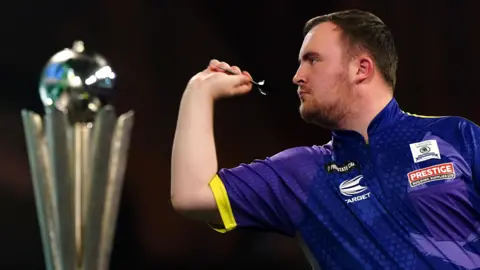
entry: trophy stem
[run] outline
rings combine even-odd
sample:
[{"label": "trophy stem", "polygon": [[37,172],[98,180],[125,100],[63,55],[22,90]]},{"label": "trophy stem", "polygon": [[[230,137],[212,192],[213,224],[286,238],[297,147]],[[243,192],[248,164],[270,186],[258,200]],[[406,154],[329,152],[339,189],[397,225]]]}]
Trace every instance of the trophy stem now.
[{"label": "trophy stem", "polygon": [[83,238],[85,222],[87,215],[87,205],[91,183],[90,165],[91,133],[93,124],[89,123],[78,123],[73,126],[73,133],[71,138],[73,145],[74,163],[73,169],[75,176],[75,203],[75,233],[77,266],[81,269],[83,258]]},{"label": "trophy stem", "polygon": [[56,236],[58,240],[60,260],[60,269],[64,270],[71,269],[76,269],[77,263],[75,233],[75,203],[74,198],[75,192],[75,188],[73,176],[71,169],[72,160],[71,151],[71,141],[69,135],[71,127],[66,114],[52,107],[46,107],[45,124],[45,136],[47,144],[49,167],[51,171],[52,192],[50,197],[53,201],[55,208],[53,215],[56,227]]}]

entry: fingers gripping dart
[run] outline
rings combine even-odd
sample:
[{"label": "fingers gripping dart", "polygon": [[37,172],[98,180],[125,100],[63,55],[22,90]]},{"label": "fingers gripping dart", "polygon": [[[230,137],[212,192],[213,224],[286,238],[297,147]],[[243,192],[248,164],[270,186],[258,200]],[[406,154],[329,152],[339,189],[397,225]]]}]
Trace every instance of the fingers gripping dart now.
[{"label": "fingers gripping dart", "polygon": [[[262,95],[267,95],[271,93],[272,91],[271,86],[270,88],[268,84],[266,84],[265,80],[264,80],[257,82],[253,80],[250,80],[250,81],[258,90]],[[238,75],[233,70],[222,67],[218,65],[214,65],[218,68],[222,70],[226,73],[232,75]]]}]

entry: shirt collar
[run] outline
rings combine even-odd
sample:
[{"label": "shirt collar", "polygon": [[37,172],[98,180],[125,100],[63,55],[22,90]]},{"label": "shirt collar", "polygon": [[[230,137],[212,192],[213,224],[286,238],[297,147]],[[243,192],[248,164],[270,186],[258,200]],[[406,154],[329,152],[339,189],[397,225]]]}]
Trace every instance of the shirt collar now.
[{"label": "shirt collar", "polygon": [[[369,125],[367,130],[369,138],[374,137],[377,133],[381,131],[389,128],[396,123],[399,118],[403,115],[403,113],[398,104],[396,100],[393,97],[389,102],[373,119]],[[363,136],[359,133],[355,131],[349,130],[336,130],[332,132],[333,138],[333,143],[348,140],[346,141],[359,140],[365,142]]]}]

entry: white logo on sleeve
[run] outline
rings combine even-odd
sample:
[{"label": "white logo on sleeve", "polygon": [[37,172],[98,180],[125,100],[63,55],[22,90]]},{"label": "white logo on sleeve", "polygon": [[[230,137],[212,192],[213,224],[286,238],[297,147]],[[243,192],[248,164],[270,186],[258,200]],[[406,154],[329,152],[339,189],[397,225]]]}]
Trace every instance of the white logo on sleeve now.
[{"label": "white logo on sleeve", "polygon": [[[346,180],[340,184],[339,188],[342,195],[346,196],[351,198],[346,199],[347,204],[356,202],[367,199],[370,197],[370,192],[363,193],[369,189],[367,188],[369,187],[362,186],[361,183],[360,183],[364,176],[360,175],[348,180]],[[351,197],[355,195],[357,196],[353,197]]]},{"label": "white logo on sleeve", "polygon": [[439,148],[436,140],[427,140],[422,142],[414,143],[410,144],[410,147],[414,162],[417,163],[431,159],[441,159]]}]

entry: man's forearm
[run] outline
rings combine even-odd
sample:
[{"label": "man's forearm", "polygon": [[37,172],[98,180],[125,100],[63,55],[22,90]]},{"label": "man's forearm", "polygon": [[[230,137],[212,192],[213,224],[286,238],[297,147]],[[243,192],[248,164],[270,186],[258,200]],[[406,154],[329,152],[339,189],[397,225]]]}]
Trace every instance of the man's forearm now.
[{"label": "man's forearm", "polygon": [[209,182],[218,169],[216,151],[213,130],[213,110],[214,102],[213,98],[206,93],[196,90],[191,92],[187,89],[184,93],[180,106],[175,136],[172,150],[171,187],[171,191],[172,203],[176,209],[181,210],[185,208],[189,208],[189,203],[195,203],[195,196],[199,195],[201,191],[207,189]]}]

